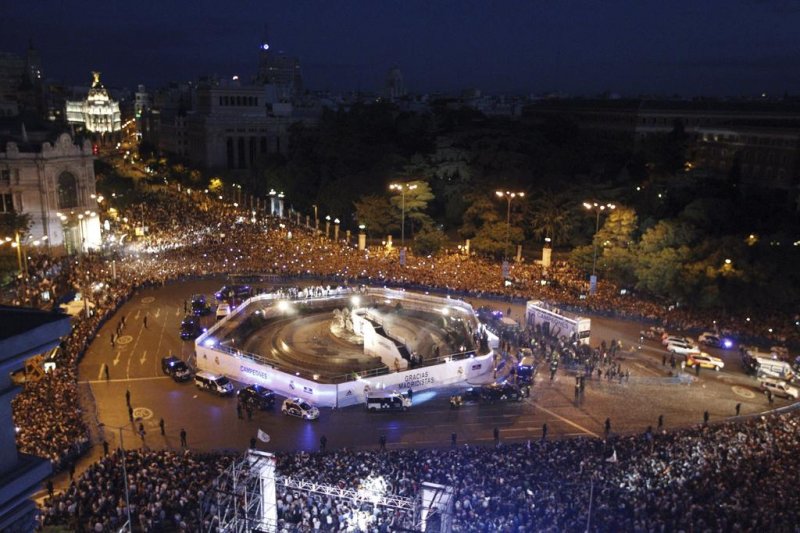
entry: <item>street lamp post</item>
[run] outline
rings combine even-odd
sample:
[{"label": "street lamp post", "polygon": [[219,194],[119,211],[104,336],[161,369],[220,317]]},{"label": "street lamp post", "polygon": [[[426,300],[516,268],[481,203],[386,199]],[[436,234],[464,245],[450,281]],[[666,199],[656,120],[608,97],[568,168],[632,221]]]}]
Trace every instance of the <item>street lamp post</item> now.
[{"label": "street lamp post", "polygon": [[597,248],[595,240],[596,236],[599,231],[600,214],[607,209],[610,211],[615,209],[616,205],[611,203],[603,204],[599,204],[596,202],[584,202],[582,206],[588,210],[596,212],[596,227],[593,239],[593,257],[592,276],[596,277],[596,262]]},{"label": "street lamp post", "polygon": [[[130,512],[129,490],[127,477],[126,460],[123,442],[123,427],[119,426],[106,426],[119,430],[120,443],[119,447],[122,455],[122,463],[124,480],[124,484],[126,504],[127,526],[127,531],[132,533],[132,524]],[[100,426],[105,426],[107,425],[101,422]]]},{"label": "street lamp post", "polygon": [[328,214],[325,218],[326,222],[325,227],[326,239],[327,241],[330,237],[330,226],[331,218]]},{"label": "street lamp post", "polygon": [[496,195],[500,198],[505,198],[507,201],[507,227],[505,244],[504,249],[504,260],[508,259],[507,258],[507,254],[510,237],[510,222],[511,204],[513,199],[517,197],[523,198],[526,194],[523,192],[496,191]]},{"label": "street lamp post", "polygon": [[415,184],[405,183],[403,184],[390,184],[389,188],[392,190],[399,190],[401,193],[401,246],[404,246],[404,230],[405,226],[404,222],[405,200],[405,194],[406,190],[413,190],[419,187]]}]

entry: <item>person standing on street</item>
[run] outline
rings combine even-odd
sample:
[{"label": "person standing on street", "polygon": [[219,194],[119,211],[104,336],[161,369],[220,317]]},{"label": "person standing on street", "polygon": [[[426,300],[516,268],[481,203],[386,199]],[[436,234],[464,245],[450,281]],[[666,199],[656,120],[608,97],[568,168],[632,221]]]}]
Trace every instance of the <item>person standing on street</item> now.
[{"label": "person standing on street", "polygon": [[385,435],[381,435],[379,439],[379,444],[381,452],[386,450],[386,440],[387,440]]},{"label": "person standing on street", "polygon": [[545,441],[547,436],[548,428],[546,423],[543,423],[542,428],[542,434],[541,441],[543,442]]},{"label": "person standing on street", "polygon": [[147,329],[147,322],[148,317],[146,312],[145,312],[143,320],[143,324],[145,329]]},{"label": "person standing on street", "polygon": [[320,450],[323,454],[326,450],[327,444],[327,437],[323,434],[320,438]]},{"label": "person standing on street", "polygon": [[128,389],[126,389],[125,398],[126,396],[126,403],[129,408],[131,406],[131,402],[130,398],[131,398],[130,390]]},{"label": "person standing on street", "polygon": [[180,441],[181,447],[187,447],[187,435],[186,430],[182,428],[180,432]]},{"label": "person standing on street", "polygon": [[605,422],[604,427],[605,438],[608,438],[609,435],[611,430],[611,425],[610,418],[607,418]]},{"label": "person standing on street", "polygon": [[741,404],[742,403],[737,403],[735,407],[735,412],[737,417],[740,416]]},{"label": "person standing on street", "polygon": [[493,428],[493,435],[496,448],[498,445],[499,447],[500,436],[500,432],[498,427]]},{"label": "person standing on street", "polygon": [[165,434],[165,423],[163,418],[160,418],[159,424],[161,435],[164,436]]},{"label": "person standing on street", "polygon": [[457,446],[457,435],[454,431],[451,435],[451,447],[454,448]]}]

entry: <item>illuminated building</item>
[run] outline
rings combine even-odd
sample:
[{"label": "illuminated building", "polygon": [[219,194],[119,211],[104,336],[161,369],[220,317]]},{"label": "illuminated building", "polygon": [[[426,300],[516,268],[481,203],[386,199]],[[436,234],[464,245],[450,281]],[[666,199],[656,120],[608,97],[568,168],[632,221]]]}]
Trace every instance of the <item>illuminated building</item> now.
[{"label": "illuminated building", "polygon": [[85,101],[66,101],[66,116],[68,124],[74,124],[83,125],[87,131],[100,134],[117,132],[121,130],[121,115],[118,101],[111,99],[106,89],[100,81],[100,72],[93,72],[93,82]]},{"label": "illuminated building", "polygon": [[82,145],[76,145],[68,134],[62,134],[53,142],[31,143],[25,137],[0,143],[0,213],[13,211],[30,215],[31,225],[28,236],[23,242],[24,247],[47,246],[53,251],[63,250],[67,252],[86,251],[100,246],[101,234],[95,186],[94,159],[91,142],[86,139]]}]

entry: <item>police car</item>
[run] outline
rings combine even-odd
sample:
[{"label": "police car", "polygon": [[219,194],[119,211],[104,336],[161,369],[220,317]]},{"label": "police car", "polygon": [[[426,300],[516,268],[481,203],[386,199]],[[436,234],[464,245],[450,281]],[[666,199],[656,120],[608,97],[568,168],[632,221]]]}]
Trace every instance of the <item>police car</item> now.
[{"label": "police car", "polygon": [[190,370],[183,360],[181,360],[174,356],[163,357],[161,364],[163,373],[170,376],[174,381],[179,382],[187,381],[192,378]]},{"label": "police car", "polygon": [[288,398],[283,402],[281,410],[283,414],[309,420],[313,420],[319,418],[319,410],[304,400],[297,398]]}]

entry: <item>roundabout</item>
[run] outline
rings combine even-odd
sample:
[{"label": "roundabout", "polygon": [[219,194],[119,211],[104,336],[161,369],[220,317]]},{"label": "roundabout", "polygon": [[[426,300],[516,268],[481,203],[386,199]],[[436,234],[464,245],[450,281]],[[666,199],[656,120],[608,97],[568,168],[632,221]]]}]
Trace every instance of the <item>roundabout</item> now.
[{"label": "roundabout", "polygon": [[[493,428],[497,428],[502,441],[516,442],[541,439],[546,423],[548,439],[603,435],[604,419],[611,418],[614,434],[641,433],[663,415],[665,429],[698,425],[707,409],[713,423],[734,416],[736,403],[741,403],[741,415],[761,414],[771,408],[752,377],[744,375],[735,352],[714,352],[726,360],[725,370],[673,377],[661,363],[664,351],[660,343],[648,341],[637,351],[639,324],[599,317],[592,317],[592,346],[613,338],[623,343],[620,364],[631,373],[629,380],[621,382],[593,378],[587,382],[585,397],[577,404],[573,396],[574,376],[560,368],[552,382],[547,372],[536,374],[530,397],[521,402],[499,402],[450,408],[449,395],[466,387],[464,374],[454,370],[457,381],[425,390],[414,388],[413,408],[406,412],[371,414],[361,405],[322,408],[319,420],[307,421],[280,414],[282,395],[296,397],[309,380],[315,388],[323,380],[313,381],[313,373],[295,369],[283,392],[278,392],[277,408],[237,416],[235,399],[219,397],[197,389],[191,382],[177,383],[162,374],[160,360],[170,354],[185,360],[194,371],[200,366],[193,342],[179,340],[184,301],[193,294],[211,294],[227,281],[223,277],[168,284],[164,287],[144,289],[120,308],[116,315],[99,330],[79,367],[80,386],[90,390],[96,405],[87,405],[84,410],[108,426],[123,426],[135,431],[139,421],[129,422],[124,391],[131,390],[132,405],[147,405],[152,414],[146,423],[163,418],[167,427],[164,436],[151,432],[145,444],[150,447],[178,448],[180,429],[187,430],[189,446],[201,450],[244,449],[260,429],[269,435],[268,450],[317,450],[322,436],[327,438],[329,448],[378,448],[380,435],[385,435],[388,448],[449,446],[452,433],[457,433],[459,443],[486,444],[493,441]],[[331,329],[334,308],[290,321],[276,320],[274,333],[291,347],[304,364],[315,360],[322,367],[333,356],[348,358],[347,364],[362,365],[372,359],[357,342],[336,336]],[[109,340],[123,314],[127,319],[123,334],[132,338],[123,351],[109,351]],[[430,339],[434,329],[424,330],[425,320],[408,310],[394,328],[414,327],[426,332],[419,337]],[[269,334],[251,336],[249,349],[274,346]],[[511,361],[498,360],[498,382],[508,376]],[[484,305],[499,307],[496,301],[472,298],[467,303],[475,308]],[[524,306],[504,303],[501,308],[511,307],[511,317],[524,316]],[[376,379],[365,377],[357,392],[375,388]],[[234,383],[237,389],[259,382],[250,377]],[[105,437],[113,446],[117,435],[107,432],[96,437],[98,443]],[[431,368],[425,366],[405,371],[411,374],[425,373]],[[141,317],[146,310],[149,315],[148,327],[144,329]],[[381,365],[357,368],[367,374]],[[331,377],[340,375],[341,368],[330,368]],[[776,398],[774,408],[790,404]],[[209,327],[213,325],[213,317],[204,317]],[[398,372],[382,374],[384,380]],[[154,298],[144,305],[143,298]],[[420,352],[427,356],[423,343]]]}]

